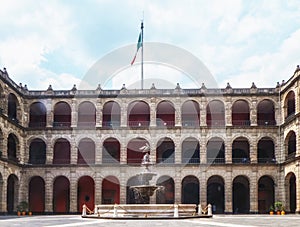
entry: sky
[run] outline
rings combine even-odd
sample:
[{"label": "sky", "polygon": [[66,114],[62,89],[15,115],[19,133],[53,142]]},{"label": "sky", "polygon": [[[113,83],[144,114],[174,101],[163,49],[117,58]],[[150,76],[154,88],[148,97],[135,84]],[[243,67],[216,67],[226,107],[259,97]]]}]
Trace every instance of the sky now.
[{"label": "sky", "polygon": [[[120,89],[124,83],[133,83],[134,78],[139,75],[139,63],[129,66],[134,55],[142,18],[144,22],[144,43],[151,42],[168,44],[181,49],[191,54],[205,65],[217,83],[218,87],[225,87],[228,81],[233,88],[249,88],[253,82],[259,87],[275,87],[276,83],[290,78],[300,63],[300,0],[255,0],[251,1],[233,0],[169,0],[160,1],[132,0],[117,1],[113,0],[22,0],[0,0],[0,69],[6,68],[9,75],[17,84],[26,84],[29,90],[46,90],[51,83],[54,90],[71,89],[75,85],[81,84],[87,73],[95,63],[111,53],[125,46],[131,45],[128,62],[121,68],[124,76],[114,75],[117,79],[103,83],[103,79],[98,79],[104,89]],[[146,63],[144,75],[155,75],[167,81],[179,82],[182,88],[196,87],[200,84],[192,84],[187,76],[186,80],[180,76],[176,76],[176,64],[165,69],[163,64],[150,67]],[[164,86],[156,79],[156,87]],[[147,50],[145,45],[144,50],[151,53],[151,49]],[[93,84],[95,90],[98,84]]]}]

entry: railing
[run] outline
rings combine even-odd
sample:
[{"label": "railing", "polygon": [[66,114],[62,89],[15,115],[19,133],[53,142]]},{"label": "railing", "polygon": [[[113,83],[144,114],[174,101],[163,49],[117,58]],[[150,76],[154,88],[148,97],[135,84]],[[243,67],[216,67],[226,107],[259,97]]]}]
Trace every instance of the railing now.
[{"label": "railing", "polygon": [[29,122],[29,127],[32,128],[45,128],[46,126],[46,122]]},{"label": "railing", "polygon": [[77,123],[77,127],[81,127],[90,128],[95,127],[96,122],[91,122],[93,121],[89,122],[83,122],[81,121]]},{"label": "railing", "polygon": [[276,159],[274,158],[258,158],[258,163],[274,163],[275,164],[276,163]]},{"label": "railing", "polygon": [[250,159],[246,157],[242,158],[232,158],[232,163],[236,163],[249,164],[250,163]]},{"label": "railing", "polygon": [[185,164],[200,164],[200,158],[182,158],[182,163]]},{"label": "railing", "polygon": [[260,126],[272,126],[276,125],[276,121],[274,120],[257,120],[257,124]]},{"label": "railing", "polygon": [[157,119],[156,123],[157,127],[163,128],[164,127],[174,127],[175,126],[175,122],[173,121],[164,121],[160,119]]},{"label": "railing", "polygon": [[182,127],[199,127],[200,123],[199,121],[189,121],[185,120],[183,121],[182,122]]},{"label": "railing", "polygon": [[129,121],[128,123],[129,127],[134,128],[142,128],[149,127],[150,121]]},{"label": "railing", "polygon": [[107,128],[116,128],[120,127],[120,121],[103,121],[102,123],[102,127]]},{"label": "railing", "polygon": [[[102,158],[102,163],[109,164],[119,164],[120,162],[120,161],[114,158]],[[141,161],[140,159],[139,161]]]},{"label": "railing", "polygon": [[215,128],[225,127],[225,121],[223,120],[207,120],[207,126],[210,127],[217,127]]},{"label": "railing", "polygon": [[60,128],[69,128],[71,126],[71,122],[53,122],[53,127]]},{"label": "railing", "polygon": [[290,160],[295,158],[296,156],[296,152],[293,152],[291,153],[286,156],[286,160]]},{"label": "railing", "polygon": [[251,125],[251,121],[249,120],[232,120],[232,125],[237,126],[250,126]]},{"label": "railing", "polygon": [[207,158],[207,163],[216,164],[224,164],[225,162],[225,158]]}]

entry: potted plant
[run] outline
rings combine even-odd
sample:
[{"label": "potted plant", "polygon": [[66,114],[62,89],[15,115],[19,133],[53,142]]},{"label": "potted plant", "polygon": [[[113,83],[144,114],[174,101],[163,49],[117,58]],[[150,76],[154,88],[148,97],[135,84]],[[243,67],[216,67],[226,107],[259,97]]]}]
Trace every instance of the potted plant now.
[{"label": "potted plant", "polygon": [[273,205],[271,205],[269,211],[270,215],[273,215],[274,213],[274,209]]},{"label": "potted plant", "polygon": [[284,205],[283,207],[282,205],[281,214],[281,215],[285,215]]},{"label": "potted plant", "polygon": [[280,216],[282,209],[283,205],[281,201],[276,201],[274,204],[275,209],[278,215],[279,214]]},{"label": "potted plant", "polygon": [[20,210],[23,216],[24,215],[25,215],[28,210],[28,203],[25,201],[21,201],[19,205],[18,206],[19,209],[17,210]]}]

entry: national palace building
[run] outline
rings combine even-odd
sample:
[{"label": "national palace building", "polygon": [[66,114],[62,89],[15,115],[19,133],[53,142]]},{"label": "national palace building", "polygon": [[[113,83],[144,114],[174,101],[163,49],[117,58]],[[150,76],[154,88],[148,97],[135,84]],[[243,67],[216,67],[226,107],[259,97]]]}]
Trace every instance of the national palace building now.
[{"label": "national palace building", "polygon": [[135,203],[130,187],[138,182],[137,175],[141,170],[142,147],[148,144],[151,161],[155,163],[150,169],[157,174],[151,183],[164,186],[164,190],[158,191],[150,198],[150,203],[189,203],[200,204],[204,207],[208,204],[212,204],[214,213],[267,213],[271,205],[276,201],[282,201],[287,212],[300,213],[300,71],[299,66],[291,77],[273,88],[258,88],[254,83],[247,88],[232,88],[229,83],[225,88],[210,88],[203,85],[198,89],[182,89],[179,84],[172,89],[158,89],[153,86],[146,89],[127,89],[125,85],[118,90],[105,90],[96,85],[94,90],[83,90],[70,86],[71,90],[56,90],[50,85],[47,90],[28,90],[27,86],[15,83],[4,69],[0,71],[0,213],[15,213],[21,200],[28,202],[30,210],[34,213],[76,213],[81,211],[83,203],[92,210],[95,204],[124,204]]}]

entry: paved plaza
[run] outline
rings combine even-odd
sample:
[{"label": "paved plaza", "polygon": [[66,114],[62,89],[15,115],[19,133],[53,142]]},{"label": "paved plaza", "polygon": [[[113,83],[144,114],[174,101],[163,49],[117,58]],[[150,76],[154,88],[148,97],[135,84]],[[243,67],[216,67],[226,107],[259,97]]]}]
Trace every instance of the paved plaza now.
[{"label": "paved plaza", "polygon": [[0,227],[12,227],[16,226],[29,227],[63,227],[90,226],[119,227],[123,226],[130,227],[186,227],[204,226],[209,227],[249,227],[266,226],[275,227],[279,226],[298,227],[300,226],[300,215],[288,215],[282,216],[272,215],[274,216],[266,215],[216,215],[212,218],[194,219],[168,220],[112,220],[92,219],[82,218],[78,215],[51,215],[47,216],[33,216],[29,217],[5,216],[0,216]]}]

